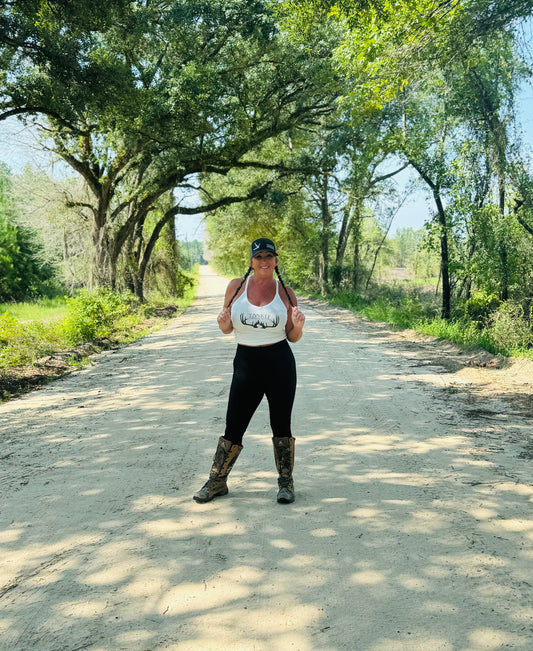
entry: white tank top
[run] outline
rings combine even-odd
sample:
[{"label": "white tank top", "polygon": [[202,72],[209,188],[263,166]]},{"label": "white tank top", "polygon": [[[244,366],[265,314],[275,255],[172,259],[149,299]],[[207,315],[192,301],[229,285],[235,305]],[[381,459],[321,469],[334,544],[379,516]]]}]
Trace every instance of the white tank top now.
[{"label": "white tank top", "polygon": [[246,282],[245,290],[233,303],[231,309],[231,316],[234,329],[236,342],[243,345],[252,346],[261,346],[273,344],[286,339],[287,308],[279,295],[279,284],[276,280],[276,293],[274,298],[269,304],[262,306],[257,306],[250,303],[247,296],[249,277]]}]

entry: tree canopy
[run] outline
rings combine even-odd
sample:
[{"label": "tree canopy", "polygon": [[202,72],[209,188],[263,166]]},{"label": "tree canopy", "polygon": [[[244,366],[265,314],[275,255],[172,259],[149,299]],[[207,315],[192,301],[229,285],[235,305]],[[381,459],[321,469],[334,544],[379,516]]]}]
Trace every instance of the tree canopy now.
[{"label": "tree canopy", "polygon": [[[225,173],[236,165],[245,165],[243,157],[263,142],[300,124],[311,124],[330,111],[337,92],[330,65],[330,49],[322,34],[313,50],[296,46],[279,30],[266,2],[206,0],[197,2],[111,4],[98,18],[82,17],[71,7],[71,22],[65,30],[59,11],[63,3],[39,3],[40,20],[34,20],[35,5],[15,2],[3,11],[6,30],[0,55],[6,68],[1,95],[0,115],[46,116],[45,128],[51,147],[85,180],[92,193],[92,200],[84,206],[93,223],[95,282],[115,282],[117,260],[128,238],[138,235],[149,212],[153,210],[159,199],[199,173]],[[182,209],[173,205],[163,219],[170,219]]]},{"label": "tree canopy", "polygon": [[[0,10],[0,120],[13,115],[39,126],[45,146],[62,158],[81,179],[88,191],[69,193],[65,205],[90,227],[92,246],[91,283],[131,287],[142,297],[144,279],[159,241],[179,215],[206,212],[216,261],[226,270],[240,268],[245,239],[263,234],[282,239],[289,254],[285,262],[290,278],[326,293],[349,288],[356,293],[368,288],[380,262],[395,249],[386,242],[393,217],[410,189],[399,193],[394,186],[396,174],[408,166],[417,173],[432,206],[424,245],[439,252],[442,314],[445,318],[476,289],[498,294],[502,301],[521,293],[519,278],[530,280],[533,201],[531,170],[515,129],[516,90],[531,73],[531,63],[519,52],[516,25],[532,14],[533,0],[458,0],[405,2],[398,0],[293,0],[231,0],[95,1],[88,10],[83,2],[10,0]],[[195,189],[199,205],[184,205],[178,189]]]}]

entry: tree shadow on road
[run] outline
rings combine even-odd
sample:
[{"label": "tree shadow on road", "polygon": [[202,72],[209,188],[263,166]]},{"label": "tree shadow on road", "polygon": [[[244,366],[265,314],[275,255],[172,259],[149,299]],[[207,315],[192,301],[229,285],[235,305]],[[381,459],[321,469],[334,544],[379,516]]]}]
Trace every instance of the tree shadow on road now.
[{"label": "tree shadow on road", "polygon": [[464,650],[512,648],[527,650],[531,644],[532,588],[528,578],[532,557],[531,487],[506,476],[489,449],[480,447],[471,435],[472,423],[461,420],[451,403],[438,399],[432,387],[422,389],[420,376],[407,383],[408,364],[391,350],[385,355],[377,341],[347,332],[342,324],[324,328],[320,315],[309,313],[306,338],[296,348],[300,383],[295,411],[297,501],[291,505],[277,505],[273,454],[264,404],[254,418],[238,462],[230,477],[230,494],[201,506],[190,498],[205,478],[223,422],[231,371],[232,341],[215,339],[209,307],[218,298],[215,292],[167,331],[157,333],[123,351],[112,351],[96,366],[35,395],[3,406],[4,457],[0,538],[2,574],[0,632],[6,649],[70,650],[85,649],[249,649]]}]

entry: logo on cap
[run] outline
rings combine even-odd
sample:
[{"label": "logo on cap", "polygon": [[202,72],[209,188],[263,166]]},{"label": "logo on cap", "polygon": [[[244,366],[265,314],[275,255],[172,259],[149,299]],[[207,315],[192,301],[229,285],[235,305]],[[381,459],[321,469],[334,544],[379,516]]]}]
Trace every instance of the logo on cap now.
[{"label": "logo on cap", "polygon": [[267,238],[258,238],[251,244],[250,251],[250,256],[253,257],[257,254],[262,251],[272,251],[273,255],[277,255],[276,248],[274,242]]}]

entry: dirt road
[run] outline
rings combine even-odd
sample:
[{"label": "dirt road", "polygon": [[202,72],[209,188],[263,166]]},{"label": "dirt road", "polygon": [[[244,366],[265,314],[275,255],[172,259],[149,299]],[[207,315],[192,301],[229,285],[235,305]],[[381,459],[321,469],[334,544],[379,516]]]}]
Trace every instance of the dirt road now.
[{"label": "dirt road", "polygon": [[261,406],[245,439],[245,447],[230,477],[230,495],[201,506],[190,498],[205,480],[217,438],[222,432],[235,342],[218,331],[215,319],[226,282],[205,268],[197,301],[183,316],[132,346],[100,355],[94,365],[33,393],[0,406],[0,648],[11,651],[148,650],[346,650],[354,651],[533,649],[533,506],[531,425],[527,411],[533,386],[524,382],[509,392],[490,390],[491,369],[474,369],[459,362],[456,371],[441,365],[455,356],[435,342],[423,342],[356,319],[343,310],[302,303],[307,319],[304,338],[293,346],[300,374],[294,418],[297,454],[295,473],[297,500],[293,505],[276,504],[276,479],[266,408]]}]

